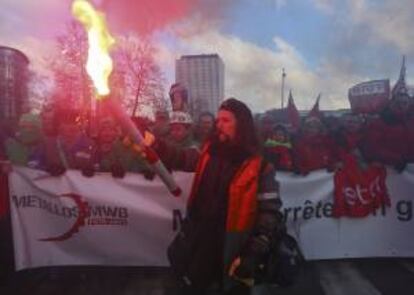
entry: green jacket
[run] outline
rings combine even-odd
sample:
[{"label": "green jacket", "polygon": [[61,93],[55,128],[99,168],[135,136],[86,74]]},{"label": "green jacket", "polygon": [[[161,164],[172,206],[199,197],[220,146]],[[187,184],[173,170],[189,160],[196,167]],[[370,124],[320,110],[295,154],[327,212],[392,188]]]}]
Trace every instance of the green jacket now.
[{"label": "green jacket", "polygon": [[120,165],[125,171],[134,172],[141,172],[148,168],[147,164],[141,158],[130,146],[125,146],[119,139],[113,143],[111,151],[104,153],[100,152],[98,162],[99,166],[99,170],[103,172],[110,172],[113,165]]}]

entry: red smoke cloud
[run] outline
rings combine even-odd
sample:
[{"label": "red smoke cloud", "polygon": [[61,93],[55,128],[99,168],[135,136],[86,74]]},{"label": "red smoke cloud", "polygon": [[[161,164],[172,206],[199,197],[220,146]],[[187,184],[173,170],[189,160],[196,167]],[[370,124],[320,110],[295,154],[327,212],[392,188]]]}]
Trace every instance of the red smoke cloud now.
[{"label": "red smoke cloud", "polygon": [[222,14],[228,4],[223,4],[224,1],[228,3],[232,1],[212,0],[208,1],[198,0],[103,0],[100,5],[100,9],[104,10],[111,28],[119,32],[136,31],[141,34],[147,34],[159,29],[164,28],[173,23],[181,21],[195,15],[202,18],[204,22],[215,22]]}]

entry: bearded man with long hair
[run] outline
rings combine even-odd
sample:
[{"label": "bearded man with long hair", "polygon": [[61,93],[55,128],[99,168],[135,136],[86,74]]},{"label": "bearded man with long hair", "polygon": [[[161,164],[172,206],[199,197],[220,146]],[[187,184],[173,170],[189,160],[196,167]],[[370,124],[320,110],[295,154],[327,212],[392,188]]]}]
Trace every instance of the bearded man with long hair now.
[{"label": "bearded man with long hair", "polygon": [[278,192],[278,184],[275,179],[273,167],[265,162],[260,154],[259,140],[255,130],[252,113],[246,105],[237,99],[229,98],[222,103],[218,112],[214,132],[201,149],[177,149],[160,140],[156,141],[154,146],[166,165],[173,169],[195,172],[192,190],[188,200],[187,213],[180,232],[169,248],[168,253],[173,272],[182,280],[184,287],[180,294],[208,294],[212,292],[223,294],[248,294],[254,283],[256,271],[269,250],[270,246],[284,229],[280,210],[281,203]]}]

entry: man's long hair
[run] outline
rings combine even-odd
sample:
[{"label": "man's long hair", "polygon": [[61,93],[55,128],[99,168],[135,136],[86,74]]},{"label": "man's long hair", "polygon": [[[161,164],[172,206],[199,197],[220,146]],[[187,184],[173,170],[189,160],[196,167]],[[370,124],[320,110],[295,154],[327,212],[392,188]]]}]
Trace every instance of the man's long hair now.
[{"label": "man's long hair", "polygon": [[260,142],[256,130],[252,113],[248,107],[242,102],[234,98],[229,98],[224,101],[221,105],[219,109],[228,111],[234,114],[236,121],[236,133],[235,138],[234,145],[239,148],[251,155],[258,153],[260,149]]}]

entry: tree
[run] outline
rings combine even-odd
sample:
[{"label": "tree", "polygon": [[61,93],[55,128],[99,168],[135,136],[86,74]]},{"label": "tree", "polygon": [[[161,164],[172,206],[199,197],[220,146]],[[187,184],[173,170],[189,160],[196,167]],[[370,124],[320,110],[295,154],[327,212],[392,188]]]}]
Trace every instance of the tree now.
[{"label": "tree", "polygon": [[51,90],[53,82],[49,76],[42,74],[31,69],[28,74],[28,87],[29,109],[35,112],[40,112],[43,106],[48,103],[51,95]]},{"label": "tree", "polygon": [[133,35],[117,38],[117,46],[114,51],[113,55],[115,62],[115,69],[113,75],[122,75],[125,87],[124,96],[122,100],[124,104],[131,116],[135,116],[140,112],[145,112],[144,106],[148,106],[153,109],[165,109],[167,104],[164,98],[164,90],[165,78],[160,68],[155,59],[156,49],[149,39],[140,39]]},{"label": "tree", "polygon": [[52,99],[63,101],[54,101],[57,103],[69,107],[80,108],[86,111],[90,109],[90,102],[93,91],[93,85],[89,78],[85,68],[88,46],[86,33],[80,24],[72,20],[68,25],[65,32],[56,38],[56,43],[57,51],[56,56],[49,58],[49,67],[53,74],[55,83],[57,96]]},{"label": "tree", "polygon": [[[140,112],[144,112],[144,106],[148,106],[154,109],[166,107],[166,102],[163,97],[165,80],[162,72],[155,59],[156,49],[148,39],[140,40],[135,36],[131,35],[126,37],[116,37],[116,43],[111,53],[114,63],[114,67],[109,81],[112,95],[119,98],[131,116],[135,116]],[[51,58],[49,64],[54,76],[57,92],[55,100],[61,105],[80,108],[87,113],[91,107],[91,99],[94,92],[94,88],[85,68],[88,47],[86,34],[81,25],[75,22],[70,22],[66,31],[56,39],[57,55]]]}]

